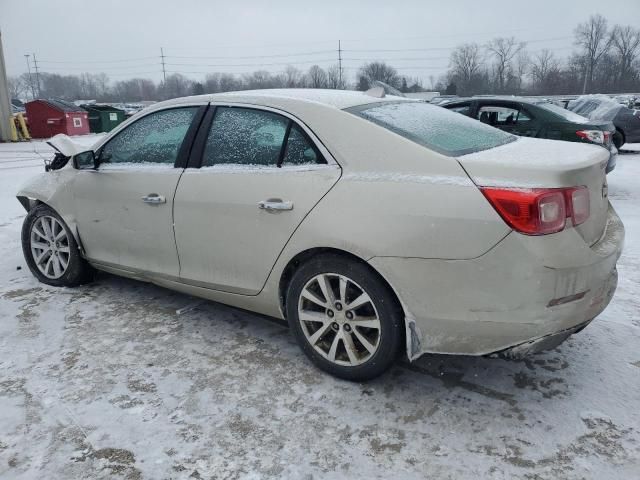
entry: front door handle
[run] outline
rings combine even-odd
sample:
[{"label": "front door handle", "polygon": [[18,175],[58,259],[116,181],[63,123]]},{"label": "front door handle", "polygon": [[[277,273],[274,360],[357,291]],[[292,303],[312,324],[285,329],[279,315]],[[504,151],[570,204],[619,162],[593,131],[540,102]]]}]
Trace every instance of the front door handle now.
[{"label": "front door handle", "polygon": [[166,203],[166,198],[163,196],[155,193],[151,193],[147,195],[142,197],[141,196],[142,201],[149,204],[161,204]]},{"label": "front door handle", "polygon": [[289,201],[283,201],[279,199],[271,199],[267,200],[261,201],[258,204],[258,208],[263,210],[270,211],[284,211],[293,209],[293,202]]}]

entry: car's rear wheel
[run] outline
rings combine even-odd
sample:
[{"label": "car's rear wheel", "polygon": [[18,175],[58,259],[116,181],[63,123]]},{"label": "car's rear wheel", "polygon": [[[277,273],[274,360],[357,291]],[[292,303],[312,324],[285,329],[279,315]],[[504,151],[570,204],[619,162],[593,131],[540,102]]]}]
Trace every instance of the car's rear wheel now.
[{"label": "car's rear wheel", "polygon": [[396,358],[402,335],[402,312],[395,298],[387,286],[371,268],[365,264],[337,255],[324,255],[302,265],[294,274],[289,285],[286,302],[288,320],[295,337],[305,353],[319,368],[341,378],[358,381],[368,380],[381,374],[388,369]]},{"label": "car's rear wheel", "polygon": [[625,143],[625,139],[624,135],[621,130],[617,129],[616,130],[613,136],[613,142],[616,148],[616,149],[620,149],[624,144]]},{"label": "car's rear wheel", "polygon": [[81,256],[76,241],[68,227],[59,215],[47,205],[42,204],[30,210],[24,221],[22,231],[22,244],[24,256],[31,271],[41,282],[56,286],[75,286],[89,281],[92,277],[92,269]]}]

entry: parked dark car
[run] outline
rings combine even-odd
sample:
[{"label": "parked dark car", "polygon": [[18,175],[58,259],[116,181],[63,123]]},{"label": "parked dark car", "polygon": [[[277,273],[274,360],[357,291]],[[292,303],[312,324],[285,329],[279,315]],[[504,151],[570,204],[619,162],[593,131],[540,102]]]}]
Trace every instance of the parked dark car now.
[{"label": "parked dark car", "polygon": [[617,132],[612,140],[618,149],[625,143],[636,143],[640,142],[640,112],[631,109],[605,96],[599,95],[588,95],[580,97],[569,104],[568,108],[572,111],[592,120],[609,121],[613,123]]},{"label": "parked dark car", "polygon": [[616,131],[614,125],[611,121],[590,120],[545,100],[513,97],[506,98],[498,97],[476,97],[447,103],[440,106],[465,115],[515,135],[596,144],[606,148],[610,151],[610,157],[606,169],[607,174],[615,168],[617,150],[612,141],[614,135]]}]

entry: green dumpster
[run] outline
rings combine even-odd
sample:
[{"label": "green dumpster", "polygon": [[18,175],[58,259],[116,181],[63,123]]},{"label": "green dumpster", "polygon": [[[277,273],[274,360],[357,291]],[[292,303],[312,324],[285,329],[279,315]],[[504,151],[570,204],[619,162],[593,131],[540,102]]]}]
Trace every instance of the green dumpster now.
[{"label": "green dumpster", "polygon": [[93,133],[108,132],[125,120],[125,113],[124,111],[108,105],[82,105],[83,109],[87,110],[89,122],[90,130]]}]

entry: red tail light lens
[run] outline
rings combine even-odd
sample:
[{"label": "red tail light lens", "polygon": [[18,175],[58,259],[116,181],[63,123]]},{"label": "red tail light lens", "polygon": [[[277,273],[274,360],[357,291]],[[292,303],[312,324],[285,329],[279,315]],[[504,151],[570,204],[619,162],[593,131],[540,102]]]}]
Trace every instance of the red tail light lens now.
[{"label": "red tail light lens", "polygon": [[584,222],[590,216],[588,188],[580,187],[549,189],[529,189],[480,187],[482,192],[505,222],[512,228],[521,233],[529,235],[541,235],[559,232],[565,228],[566,218],[570,217],[574,226]]},{"label": "red tail light lens", "polygon": [[605,141],[605,133],[600,130],[582,130],[575,132],[578,136],[594,143],[603,144]]}]

